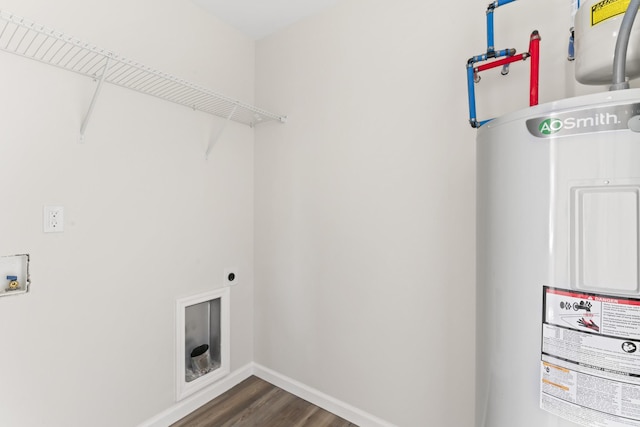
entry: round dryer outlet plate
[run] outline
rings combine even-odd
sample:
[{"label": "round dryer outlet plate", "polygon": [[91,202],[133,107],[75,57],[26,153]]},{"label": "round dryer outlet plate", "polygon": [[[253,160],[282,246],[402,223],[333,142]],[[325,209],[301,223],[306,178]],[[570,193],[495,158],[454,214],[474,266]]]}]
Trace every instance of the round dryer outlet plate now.
[{"label": "round dryer outlet plate", "polygon": [[225,285],[234,286],[238,284],[239,282],[239,278],[238,269],[236,268],[226,268],[224,271],[224,276],[223,278]]}]

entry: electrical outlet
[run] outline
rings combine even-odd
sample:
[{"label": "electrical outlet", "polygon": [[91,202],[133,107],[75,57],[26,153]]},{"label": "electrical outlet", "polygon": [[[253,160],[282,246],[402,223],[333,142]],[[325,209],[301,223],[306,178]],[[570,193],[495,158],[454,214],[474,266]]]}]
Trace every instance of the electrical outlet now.
[{"label": "electrical outlet", "polygon": [[238,268],[226,268],[224,271],[224,281],[225,285],[231,286],[232,285],[237,285],[239,282]]},{"label": "electrical outlet", "polygon": [[43,221],[43,230],[45,233],[58,232],[64,232],[64,208],[61,206],[44,206]]}]

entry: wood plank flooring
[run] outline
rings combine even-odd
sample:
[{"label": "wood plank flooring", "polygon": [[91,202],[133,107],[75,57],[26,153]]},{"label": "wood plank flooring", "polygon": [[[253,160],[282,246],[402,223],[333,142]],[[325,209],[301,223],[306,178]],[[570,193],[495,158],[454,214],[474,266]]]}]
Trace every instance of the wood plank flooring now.
[{"label": "wood plank flooring", "polygon": [[316,427],[357,427],[357,426],[329,412],[291,394],[259,378],[252,376],[171,426],[172,427]]}]

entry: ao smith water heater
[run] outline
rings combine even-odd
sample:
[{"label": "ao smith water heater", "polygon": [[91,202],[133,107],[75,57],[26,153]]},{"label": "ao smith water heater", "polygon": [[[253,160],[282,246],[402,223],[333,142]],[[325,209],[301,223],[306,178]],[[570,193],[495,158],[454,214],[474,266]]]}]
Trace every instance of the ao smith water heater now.
[{"label": "ao smith water heater", "polygon": [[[470,89],[470,123],[477,128],[477,334],[476,427],[640,427],[640,89],[628,89],[627,79],[640,75],[640,34],[634,36],[633,24],[640,0],[602,0],[582,3],[575,16],[576,79],[584,83],[614,82],[610,91],[538,105],[488,121],[476,119],[474,95]],[[478,61],[500,60],[496,49],[487,53],[473,58],[467,64],[472,86],[477,83]],[[514,1],[492,2],[491,13],[498,7]],[[503,59],[515,55],[507,50]]]}]

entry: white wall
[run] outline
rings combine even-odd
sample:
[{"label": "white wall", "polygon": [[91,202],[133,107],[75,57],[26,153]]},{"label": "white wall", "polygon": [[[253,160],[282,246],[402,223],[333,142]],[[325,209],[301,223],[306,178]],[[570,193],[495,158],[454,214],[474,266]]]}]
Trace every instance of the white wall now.
[{"label": "white wall", "polygon": [[[434,3],[420,0],[345,0],[333,8],[257,43],[257,104],[290,114],[286,126],[265,126],[257,129],[255,162],[256,208],[256,350],[257,362],[399,426],[467,427],[473,425],[475,310],[475,183],[474,132],[468,125],[465,60],[486,50],[485,19],[486,2],[471,1]],[[569,1],[537,0],[514,3],[496,12],[496,45],[527,50],[531,30],[538,29],[542,35],[541,103],[572,95],[571,66],[566,60],[569,20]],[[528,106],[529,64],[514,64],[509,77],[486,75],[478,89],[480,119]]]},{"label": "white wall", "polygon": [[[266,124],[258,128],[254,165],[253,130],[231,123],[208,161],[203,158],[205,143],[222,122],[181,107],[110,86],[104,88],[82,146],[77,143],[79,127],[96,84],[78,76],[0,52],[0,116],[2,120],[0,190],[6,205],[0,216],[0,255],[28,252],[32,255],[32,293],[0,300],[0,424],[16,426],[133,426],[170,407],[174,400],[174,301],[178,297],[221,286],[225,266],[240,266],[242,285],[232,289],[232,370],[254,360],[261,364],[400,426],[470,427],[473,413],[474,339],[474,132],[467,124],[465,60],[484,50],[484,1],[449,2],[349,0],[258,43],[255,52],[253,42],[186,1],[0,0],[0,7],[244,101],[253,102],[255,82],[256,104],[291,116],[288,125]],[[500,10],[496,17],[498,46],[526,49],[530,29],[541,30],[543,59],[541,102],[591,91],[572,83],[571,66],[565,60],[569,2],[524,0]],[[478,90],[481,119],[527,105],[527,66],[514,66],[508,78],[486,75]],[[42,205],[64,204],[67,221],[64,234],[42,234]],[[253,259],[255,255],[257,283],[254,320]]]},{"label": "white wall", "polygon": [[[207,141],[222,122],[202,113],[112,86],[104,86],[82,146],[78,143],[80,124],[96,85],[91,80],[26,59],[0,52],[0,116],[2,121],[0,187],[4,204],[0,216],[0,255],[31,253],[32,293],[0,299],[0,426],[29,426],[134,426],[174,404],[174,308],[176,298],[222,286],[224,267],[239,266],[242,284],[232,289],[232,370],[253,360],[253,129],[231,123],[206,162],[203,155]],[[247,102],[254,102],[254,43],[187,1],[0,0],[0,7],[144,63]],[[44,204],[64,205],[67,227],[62,235],[42,233],[42,209]]]}]

